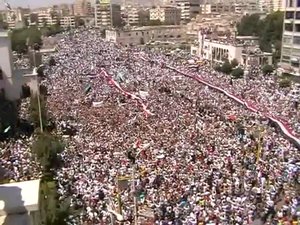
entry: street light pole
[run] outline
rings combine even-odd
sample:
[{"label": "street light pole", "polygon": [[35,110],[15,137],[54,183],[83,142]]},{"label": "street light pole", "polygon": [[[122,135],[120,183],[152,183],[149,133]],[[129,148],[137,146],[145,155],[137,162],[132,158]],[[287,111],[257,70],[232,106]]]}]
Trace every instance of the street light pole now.
[{"label": "street light pole", "polygon": [[134,206],[134,224],[137,225],[138,225],[138,206],[136,193],[135,182],[135,180],[136,166],[137,165],[133,164],[132,173],[132,190],[133,194]]},{"label": "street light pole", "polygon": [[[37,88],[37,99],[38,103],[39,117],[40,127],[41,133],[43,133],[43,129],[42,114],[41,109],[40,94],[40,87],[38,78],[38,74],[36,74]],[[33,51],[33,55],[34,67],[37,68],[36,66],[36,52],[34,48]],[[37,71],[37,70],[36,68],[36,73]]]}]

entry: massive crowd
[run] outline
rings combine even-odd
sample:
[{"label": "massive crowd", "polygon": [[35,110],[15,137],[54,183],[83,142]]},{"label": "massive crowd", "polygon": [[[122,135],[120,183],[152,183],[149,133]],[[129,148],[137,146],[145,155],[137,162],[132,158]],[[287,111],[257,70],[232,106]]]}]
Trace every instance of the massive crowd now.
[{"label": "massive crowd", "polygon": [[[117,209],[120,204],[126,225],[131,224],[134,216],[133,195],[138,196],[139,213],[150,209],[154,214],[153,224],[285,224],[295,223],[300,216],[299,181],[299,150],[281,135],[277,127],[269,120],[249,111],[224,95],[179,74],[162,65],[167,64],[194,75],[198,75],[245,99],[254,101],[263,110],[268,110],[291,121],[296,128],[299,110],[293,107],[286,94],[289,90],[279,88],[274,77],[250,76],[240,80],[230,81],[228,77],[204,66],[197,72],[182,65],[182,58],[190,59],[186,56],[168,56],[161,52],[136,48],[127,48],[103,41],[95,31],[87,30],[64,35],[57,45],[58,52],[54,56],[57,65],[46,68],[43,84],[47,86],[49,95],[47,99],[48,108],[59,126],[67,145],[66,149],[62,154],[64,165],[57,173],[60,199],[71,197],[73,206],[77,209],[82,209],[82,214],[73,218],[73,224],[109,224],[112,219],[108,209]],[[132,177],[133,165],[136,165],[135,189],[134,194],[131,184],[120,186],[119,177]],[[119,83],[124,90],[140,97],[138,101],[125,95],[114,85],[113,80]],[[109,79],[100,71],[102,67],[113,79]],[[71,134],[64,131],[67,127],[77,131]],[[140,101],[143,101],[150,113],[141,107]]]}]

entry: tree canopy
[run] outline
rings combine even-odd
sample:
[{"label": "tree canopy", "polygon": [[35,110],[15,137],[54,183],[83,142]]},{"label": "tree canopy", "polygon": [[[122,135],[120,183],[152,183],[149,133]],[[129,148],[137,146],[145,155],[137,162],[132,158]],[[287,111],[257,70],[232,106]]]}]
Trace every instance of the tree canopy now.
[{"label": "tree canopy", "polygon": [[244,74],[244,70],[242,68],[238,67],[234,69],[231,74],[233,78],[237,79],[242,78]]},{"label": "tree canopy", "polygon": [[19,53],[26,53],[28,49],[28,46],[34,47],[36,44],[40,46],[42,45],[41,32],[38,28],[33,26],[33,27],[26,28],[20,29],[15,29],[11,32],[12,48],[15,51]]},{"label": "tree canopy", "polygon": [[241,20],[237,25],[237,31],[238,35],[242,36],[246,36],[253,35],[259,37],[259,42],[261,50],[265,52],[272,52],[272,46],[275,50],[274,56],[276,61],[280,55],[283,24],[283,12],[278,11],[267,15],[264,19],[260,19],[259,15],[255,14],[249,15],[244,16]]}]

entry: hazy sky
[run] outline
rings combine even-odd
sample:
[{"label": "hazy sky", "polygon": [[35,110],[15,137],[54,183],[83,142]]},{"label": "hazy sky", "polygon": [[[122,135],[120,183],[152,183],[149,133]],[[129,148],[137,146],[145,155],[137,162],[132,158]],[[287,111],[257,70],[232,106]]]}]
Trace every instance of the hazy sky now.
[{"label": "hazy sky", "polygon": [[[27,7],[29,4],[30,8],[34,8],[39,7],[48,6],[56,4],[67,3],[72,3],[76,0],[6,0],[11,6],[13,8],[20,6],[21,7]],[[5,9],[3,0],[0,0],[0,9]]]}]

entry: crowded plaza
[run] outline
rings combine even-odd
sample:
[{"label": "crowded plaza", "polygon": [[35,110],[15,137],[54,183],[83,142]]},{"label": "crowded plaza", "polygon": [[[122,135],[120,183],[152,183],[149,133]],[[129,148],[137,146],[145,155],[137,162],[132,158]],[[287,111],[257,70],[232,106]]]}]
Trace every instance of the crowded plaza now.
[{"label": "crowded plaza", "polygon": [[[230,76],[214,71],[211,66],[203,65],[196,70],[188,67],[185,63],[191,56],[179,53],[171,55],[162,51],[138,47],[124,47],[120,45],[104,41],[96,30],[82,30],[64,33],[58,43],[56,53],[52,55],[56,65],[46,65],[49,58],[45,58],[44,79],[40,82],[48,88],[47,105],[50,116],[55,118],[58,134],[62,135],[67,148],[61,154],[64,163],[55,176],[59,185],[60,200],[71,198],[71,205],[80,212],[72,217],[72,224],[98,225],[105,224],[116,224],[120,216],[123,224],[133,224],[138,216],[139,224],[178,225],[219,224],[297,224],[300,217],[300,162],[299,145],[284,135],[279,126],[264,115],[271,115],[293,130],[292,134],[297,138],[300,131],[299,110],[297,100],[288,96],[292,88],[279,88],[276,76],[263,76],[259,71],[250,73],[242,79],[232,80]],[[1,164],[10,170],[7,175],[11,179],[19,181],[39,177],[38,165],[31,161],[31,156],[28,149],[32,136],[12,144],[8,142],[3,144],[6,154],[1,160]],[[252,111],[223,93],[198,82],[195,77],[210,83],[246,101],[250,105],[255,105],[261,113]],[[151,211],[151,216],[145,215],[143,211]]]}]

